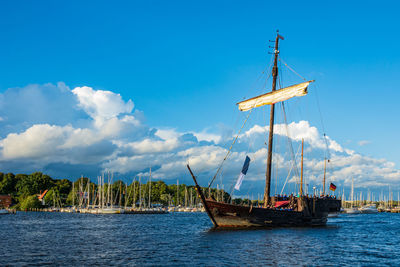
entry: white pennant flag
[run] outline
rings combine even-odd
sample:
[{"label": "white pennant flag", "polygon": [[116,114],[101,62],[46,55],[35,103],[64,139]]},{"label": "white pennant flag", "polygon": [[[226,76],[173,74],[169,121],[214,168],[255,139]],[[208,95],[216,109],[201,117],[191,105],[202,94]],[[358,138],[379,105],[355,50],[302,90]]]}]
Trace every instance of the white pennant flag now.
[{"label": "white pennant flag", "polygon": [[239,176],[235,186],[234,188],[239,191],[243,180],[246,174],[249,167],[250,161],[250,159],[247,155],[241,172]]}]

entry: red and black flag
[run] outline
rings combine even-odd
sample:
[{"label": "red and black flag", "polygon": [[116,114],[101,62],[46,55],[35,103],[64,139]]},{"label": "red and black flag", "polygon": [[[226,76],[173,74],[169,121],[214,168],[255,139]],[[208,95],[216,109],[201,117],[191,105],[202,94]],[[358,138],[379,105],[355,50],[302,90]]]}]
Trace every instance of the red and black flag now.
[{"label": "red and black flag", "polygon": [[329,189],[333,191],[337,190],[336,189],[336,185],[335,185],[332,183],[330,183],[330,185]]}]

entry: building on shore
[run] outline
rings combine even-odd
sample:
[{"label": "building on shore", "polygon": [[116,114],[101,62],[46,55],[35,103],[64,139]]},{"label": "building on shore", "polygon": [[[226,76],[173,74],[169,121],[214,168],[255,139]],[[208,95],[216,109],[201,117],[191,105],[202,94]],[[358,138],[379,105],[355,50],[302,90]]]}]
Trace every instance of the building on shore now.
[{"label": "building on shore", "polygon": [[0,209],[5,208],[9,208],[12,204],[12,199],[10,195],[0,195]]}]

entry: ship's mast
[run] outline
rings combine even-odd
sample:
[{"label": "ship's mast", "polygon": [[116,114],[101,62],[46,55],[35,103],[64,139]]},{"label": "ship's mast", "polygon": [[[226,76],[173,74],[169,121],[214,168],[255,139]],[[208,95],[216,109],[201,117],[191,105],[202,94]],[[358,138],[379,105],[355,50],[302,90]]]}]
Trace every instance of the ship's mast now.
[{"label": "ship's mast", "polygon": [[302,139],[302,143],[301,158],[301,172],[300,187],[300,195],[302,198],[303,194],[303,164],[304,148],[304,139]]},{"label": "ship's mast", "polygon": [[[268,145],[268,155],[267,159],[266,178],[266,183],[264,195],[264,207],[268,206],[268,205],[270,201],[270,185],[271,181],[272,161],[273,136],[274,116],[274,104],[271,104],[270,121]],[[276,83],[278,75],[278,69],[277,64],[279,51],[278,49],[279,39],[283,39],[283,37],[279,35],[277,30],[277,34],[275,42],[274,53],[274,65],[272,71],[273,82],[272,83],[272,92],[276,90]]]},{"label": "ship's mast", "polygon": [[325,190],[326,176],[326,157],[324,160],[324,169],[323,184],[323,197],[325,194]]}]

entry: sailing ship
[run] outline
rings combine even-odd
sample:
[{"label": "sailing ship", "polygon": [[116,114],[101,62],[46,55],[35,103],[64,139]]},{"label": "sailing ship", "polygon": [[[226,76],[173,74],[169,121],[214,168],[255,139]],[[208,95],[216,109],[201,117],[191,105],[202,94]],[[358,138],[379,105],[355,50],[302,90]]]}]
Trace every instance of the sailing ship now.
[{"label": "sailing ship", "polygon": [[281,102],[292,98],[306,95],[308,86],[312,81],[308,81],[298,84],[277,90],[276,89],[278,74],[279,40],[285,39],[277,32],[274,49],[274,62],[272,70],[272,91],[268,93],[261,95],[239,102],[238,105],[240,111],[246,111],[269,104],[271,108],[270,117],[266,179],[266,183],[264,193],[264,202],[262,206],[244,205],[239,205],[216,200],[212,198],[206,198],[193,173],[188,163],[187,167],[194,181],[197,192],[207,213],[215,227],[222,228],[228,228],[286,226],[304,226],[325,225],[327,221],[328,213],[340,211],[341,205],[341,201],[333,197],[325,196],[310,196],[303,194],[302,182],[303,172],[301,170],[301,178],[300,191],[298,196],[291,195],[285,199],[270,195],[271,179],[274,121],[275,103]]}]

